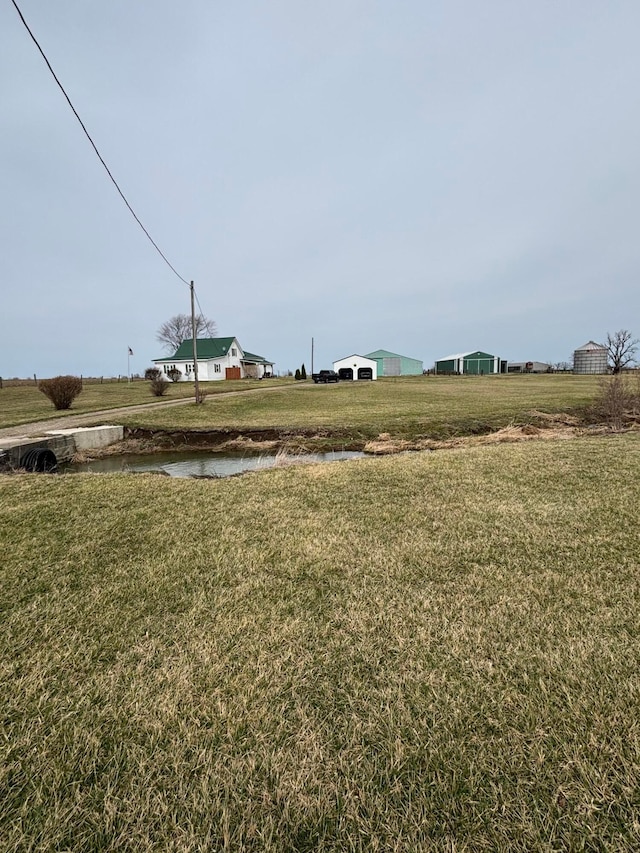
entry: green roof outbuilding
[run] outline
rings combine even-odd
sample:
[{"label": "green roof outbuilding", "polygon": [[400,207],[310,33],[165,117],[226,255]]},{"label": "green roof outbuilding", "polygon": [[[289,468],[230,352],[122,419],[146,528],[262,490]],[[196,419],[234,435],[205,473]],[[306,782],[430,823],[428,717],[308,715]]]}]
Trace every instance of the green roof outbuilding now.
[{"label": "green roof outbuilding", "polygon": [[380,349],[365,355],[365,357],[376,361],[378,366],[377,371],[377,377],[390,376],[422,375],[423,371],[423,361],[408,357],[382,349]]},{"label": "green roof outbuilding", "polygon": [[507,362],[503,361],[497,356],[481,351],[470,351],[447,356],[435,362],[435,372],[442,374],[461,374],[482,375],[506,372]]}]

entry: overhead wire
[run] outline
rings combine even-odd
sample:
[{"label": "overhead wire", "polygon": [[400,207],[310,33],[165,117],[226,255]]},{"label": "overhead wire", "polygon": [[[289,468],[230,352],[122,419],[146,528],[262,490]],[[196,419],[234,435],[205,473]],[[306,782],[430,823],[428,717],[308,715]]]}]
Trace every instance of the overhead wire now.
[{"label": "overhead wire", "polygon": [[64,96],[96,154],[114,186],[130,212],[148,239],[170,269],[186,286],[191,286],[189,281],[181,276],[162,251],[133,209],[110,170],[77,111],[34,34],[25,19],[23,14],[15,0],[11,0],[23,24],[46,64],[51,74]]},{"label": "overhead wire", "polygon": [[194,287],[194,295],[197,306],[198,304],[199,313],[200,311],[200,316],[204,322],[204,313],[201,307],[198,297],[197,293]]}]

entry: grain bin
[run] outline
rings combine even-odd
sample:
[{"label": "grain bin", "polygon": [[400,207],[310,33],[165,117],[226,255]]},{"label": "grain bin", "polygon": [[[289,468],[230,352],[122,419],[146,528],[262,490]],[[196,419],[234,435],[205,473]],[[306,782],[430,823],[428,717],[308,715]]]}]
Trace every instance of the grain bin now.
[{"label": "grain bin", "polygon": [[573,372],[577,374],[604,374],[608,372],[608,351],[606,346],[597,343],[593,341],[589,341],[584,345],[574,351],[573,360]]}]

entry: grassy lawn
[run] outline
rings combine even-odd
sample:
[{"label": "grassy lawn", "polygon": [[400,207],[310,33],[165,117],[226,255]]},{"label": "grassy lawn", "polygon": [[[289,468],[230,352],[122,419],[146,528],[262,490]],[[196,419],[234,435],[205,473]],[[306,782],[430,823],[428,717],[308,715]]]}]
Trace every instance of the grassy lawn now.
[{"label": "grassy lawn", "polygon": [[[0,837],[5,851],[418,851],[639,850],[640,846],[640,625],[638,504],[640,500],[640,436],[632,435],[498,446],[275,470],[227,481],[183,481],[155,476],[5,476],[0,478],[0,572],[2,729],[0,771]],[[301,391],[290,400],[374,399],[378,386]],[[514,390],[514,408],[540,406],[509,381],[476,386]],[[566,398],[566,386],[546,386],[549,407]],[[425,399],[453,385],[424,382]],[[587,393],[586,383],[574,391],[574,400]]]},{"label": "grassy lawn", "polygon": [[[150,392],[149,383],[144,381],[127,382],[108,381],[103,383],[85,380],[83,390],[74,402],[70,410],[57,412],[50,401],[35,385],[5,386],[0,392],[0,428],[59,417],[63,417],[103,410],[158,402],[158,398],[153,397]],[[203,387],[209,395],[232,390],[243,390],[263,386],[260,382],[249,380],[207,383]],[[194,395],[193,384],[186,383],[171,383],[163,400],[191,397]],[[283,383],[287,380],[267,380],[263,385]]]},{"label": "grassy lawn", "polygon": [[282,393],[256,393],[244,396],[218,397],[206,400],[203,406],[190,406],[131,414],[123,421],[132,426],[175,429],[251,428],[274,427],[282,429],[330,430],[372,438],[383,432],[409,437],[424,435],[437,437],[472,431],[484,431],[516,421],[531,419],[531,409],[549,412],[568,411],[589,403],[596,393],[600,376],[547,375],[523,376],[471,377],[408,377],[332,385],[297,384],[285,388]]},{"label": "grassy lawn", "polygon": [[[279,379],[259,382],[250,380],[203,383],[207,398],[202,406],[160,407],[118,417],[118,423],[155,430],[272,429],[341,434],[358,439],[371,439],[386,431],[400,437],[413,438],[423,436],[438,437],[486,431],[514,422],[530,422],[532,411],[554,412],[578,410],[593,400],[602,378],[595,376],[551,375],[466,377],[410,377],[324,386]],[[28,422],[156,402],[146,382],[87,383],[69,411],[57,413],[48,399],[34,386],[7,387],[0,391],[0,428]],[[170,384],[166,399],[193,397],[193,388],[190,383]],[[253,393],[226,395],[231,392],[248,390]]]}]

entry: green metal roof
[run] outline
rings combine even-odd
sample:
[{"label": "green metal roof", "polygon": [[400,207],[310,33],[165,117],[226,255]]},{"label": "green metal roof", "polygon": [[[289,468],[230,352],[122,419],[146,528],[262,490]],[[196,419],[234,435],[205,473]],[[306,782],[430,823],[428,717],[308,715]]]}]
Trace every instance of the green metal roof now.
[{"label": "green metal roof", "polygon": [[[242,350],[235,337],[222,337],[220,338],[197,338],[197,350],[198,360],[221,358],[227,354],[234,342],[242,353],[241,360],[250,363],[259,363],[269,365],[274,363],[261,356]],[[153,360],[154,362],[185,361],[193,359],[193,344],[192,339],[187,339],[181,344],[173,355]]]},{"label": "green metal roof", "polygon": [[496,356],[485,352],[479,351],[471,351],[467,352],[462,352],[446,356],[437,360],[437,363],[445,361],[473,358],[483,358],[492,359]]},{"label": "green metal roof", "polygon": [[373,359],[389,357],[401,357],[400,355],[392,352],[380,349],[373,352],[366,354],[365,357],[368,358]]},{"label": "green metal roof", "polygon": [[[199,360],[204,359],[218,358],[226,355],[233,342],[236,341],[236,337],[223,337],[219,338],[197,338],[197,352]],[[193,339],[186,339],[178,348],[174,354],[154,361],[163,361],[188,360],[193,358]]]},{"label": "green metal roof", "polygon": [[260,363],[270,365],[274,363],[267,360],[263,357],[255,354],[244,351],[244,356],[242,359],[242,361],[254,363]]},{"label": "green metal roof", "polygon": [[404,358],[413,361],[421,361],[421,360],[401,355],[401,354],[391,352],[383,349],[380,349],[373,352],[366,354],[364,357],[372,359],[385,358]]}]

